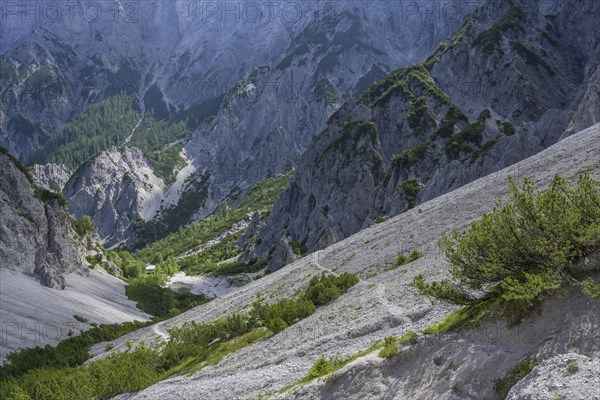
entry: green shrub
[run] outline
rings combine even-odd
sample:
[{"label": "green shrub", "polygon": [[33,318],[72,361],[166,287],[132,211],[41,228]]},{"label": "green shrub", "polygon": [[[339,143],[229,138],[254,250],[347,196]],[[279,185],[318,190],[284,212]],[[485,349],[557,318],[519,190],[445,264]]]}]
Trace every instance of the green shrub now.
[{"label": "green shrub", "polygon": [[314,363],[311,367],[306,378],[311,380],[331,373],[335,371],[335,360],[321,356]]},{"label": "green shrub", "polygon": [[46,204],[52,205],[52,203],[57,202],[61,207],[66,208],[67,204],[67,200],[62,194],[54,192],[38,187],[37,186],[34,190],[37,198]]},{"label": "green shrub", "polygon": [[525,359],[513,367],[507,374],[504,378],[496,382],[495,387],[496,391],[499,395],[501,399],[505,399],[507,396],[511,388],[518,382],[527,376],[539,362],[536,356],[532,356]]},{"label": "green shrub", "polygon": [[507,122],[503,122],[502,125],[502,130],[504,134],[508,136],[512,135],[516,133],[516,129],[515,128],[511,123]]},{"label": "green shrub", "polygon": [[77,320],[79,322],[84,323],[88,323],[89,321],[85,318],[77,314],[73,315],[73,318]]},{"label": "green shrub", "polygon": [[78,235],[82,237],[89,233],[95,232],[96,230],[89,216],[85,216],[79,220],[71,220],[71,224],[73,228]]},{"label": "green shrub", "polygon": [[383,349],[378,353],[379,357],[386,358],[391,358],[398,354],[398,347],[404,344],[415,344],[417,340],[417,333],[409,331],[399,337],[397,336],[389,336],[384,339],[383,345]]},{"label": "green shrub", "polygon": [[448,109],[444,117],[441,122],[439,127],[437,131],[432,134],[432,139],[436,140],[435,139],[439,137],[446,138],[451,137],[454,133],[455,125],[460,121],[468,124],[468,118],[455,104],[451,104]]},{"label": "green shrub", "polygon": [[397,337],[391,336],[384,338],[384,348],[379,351],[378,356],[384,358],[390,358],[398,354],[398,350]]},{"label": "green shrub", "polygon": [[42,348],[40,347],[23,349],[18,352],[9,354],[6,363],[0,367],[0,378],[11,376],[16,377],[20,376],[34,369],[71,367],[83,364],[90,356],[88,352],[89,347],[94,344],[106,341],[111,341],[125,334],[141,328],[148,324],[136,321],[131,323],[115,324],[103,324],[85,331],[81,332],[79,336],[74,336],[62,341],[55,347],[48,345]]},{"label": "green shrub", "polygon": [[137,303],[137,307],[141,310],[160,318],[167,318],[196,307],[209,301],[207,297],[201,294],[194,294],[189,291],[183,290],[175,291],[161,286],[160,281],[160,277],[153,276],[130,279],[130,283],[125,288],[125,292],[129,299]]},{"label": "green shrub", "polygon": [[399,155],[394,155],[392,158],[393,166],[405,169],[409,169],[414,165],[421,161],[430,153],[429,148],[429,143],[426,142],[407,150]]},{"label": "green shrub", "polygon": [[408,209],[414,208],[416,204],[416,196],[420,189],[420,185],[416,179],[407,179],[399,184],[398,187],[404,191],[404,194],[408,203]]},{"label": "green shrub", "polygon": [[86,256],[86,260],[89,264],[89,268],[92,269],[93,269],[103,260],[103,256],[102,253],[98,253],[92,256]]},{"label": "green shrub", "polygon": [[308,252],[308,248],[306,244],[306,239],[302,240],[304,241],[297,241],[293,240],[289,242],[290,246],[291,246],[292,250],[297,257],[304,257]]},{"label": "green shrub", "polygon": [[351,287],[358,283],[359,279],[356,275],[345,273],[339,276],[323,275],[312,278],[305,292],[304,297],[312,302],[314,305],[319,306],[331,303],[344,293]]},{"label": "green shrub", "polygon": [[282,318],[278,317],[267,322],[266,327],[272,331],[274,333],[278,333],[284,330],[288,327],[288,325]]},{"label": "green shrub", "polygon": [[422,257],[422,253],[415,249],[410,252],[408,256],[403,253],[398,253],[395,268],[408,264]]},{"label": "green shrub", "polygon": [[[440,247],[451,264],[450,273],[452,279],[427,284],[422,276],[417,276],[414,281],[415,286],[423,293],[455,304],[473,306],[490,311],[489,307],[478,307],[484,304],[491,305],[506,314],[513,315],[511,322],[516,322],[548,294],[572,282],[584,287],[584,292],[592,292],[596,286],[588,281],[580,281],[569,268],[573,263],[600,245],[600,195],[599,184],[586,175],[582,175],[572,190],[564,178],[556,176],[548,189],[540,191],[527,179],[520,188],[509,178],[509,201],[504,204],[498,201],[493,211],[484,215],[480,221],[473,222],[466,232],[454,231],[440,240]],[[472,310],[462,310],[463,315],[470,315]]]},{"label": "green shrub", "polygon": [[579,366],[576,361],[571,361],[567,364],[566,368],[566,372],[568,375],[572,375],[578,372],[579,370]]}]

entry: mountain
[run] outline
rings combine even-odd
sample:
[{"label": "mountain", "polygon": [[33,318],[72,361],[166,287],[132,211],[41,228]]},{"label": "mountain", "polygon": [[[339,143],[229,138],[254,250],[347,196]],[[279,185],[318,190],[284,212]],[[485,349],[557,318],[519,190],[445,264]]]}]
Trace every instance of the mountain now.
[{"label": "mountain", "polygon": [[493,0],[463,1],[224,2],[81,0],[71,3],[28,2],[4,4],[0,13],[0,143],[0,189],[0,398],[5,399],[389,399],[594,399],[599,390],[600,236],[600,3],[594,0]]},{"label": "mountain", "polygon": [[[439,42],[457,29],[463,16],[472,10],[473,4],[453,3],[449,10],[435,9],[436,18],[427,18],[427,1],[419,1],[410,7],[378,0],[365,9],[363,2],[303,3],[273,6],[271,2],[240,2],[228,14],[220,3],[215,11],[207,5],[182,1],[129,3],[102,3],[97,20],[88,21],[96,3],[81,1],[66,24],[39,18],[8,16],[1,33],[2,45],[0,143],[29,164],[65,164],[76,173],[90,173],[77,169],[90,157],[97,157],[114,146],[140,147],[126,139],[147,133],[143,125],[136,130],[136,123],[151,116],[173,124],[184,121],[193,133],[161,143],[162,147],[141,149],[148,159],[157,154],[169,163],[164,171],[166,208],[177,208],[180,196],[166,195],[171,176],[183,175],[173,191],[197,195],[198,183],[207,180],[206,201],[198,201],[184,224],[207,216],[237,187],[244,188],[263,179],[286,171],[295,165],[315,134],[321,131],[327,119],[346,98],[357,94],[397,67],[417,62],[431,52]],[[111,244],[122,241],[121,227],[97,224],[101,237]],[[97,206],[82,196],[68,200],[78,209],[92,210]],[[113,98],[125,95],[133,99],[130,109],[115,109]],[[169,217],[176,211],[156,214],[156,223],[177,230]],[[135,207],[112,211],[127,221],[138,219]],[[151,165],[156,175],[163,166]],[[167,147],[173,151],[166,154],[160,152]],[[108,115],[123,117],[109,121]],[[186,158],[179,156],[185,147]],[[91,191],[86,186],[75,190]],[[137,203],[145,196],[140,192]]]},{"label": "mountain", "polygon": [[[462,229],[493,208],[496,200],[505,196],[507,178],[511,176],[521,180],[527,176],[541,186],[548,185],[556,173],[572,178],[585,171],[596,179],[600,178],[600,123],[559,142],[536,155],[421,204],[416,208],[368,228],[228,294],[162,323],[158,328],[148,327],[111,342],[114,348],[107,354],[101,345],[95,348],[97,361],[118,350],[126,351],[126,343],[155,343],[164,340],[159,334],[193,322],[200,324],[225,318],[235,310],[248,309],[257,297],[270,303],[291,298],[314,277],[324,273],[357,273],[361,281],[346,293],[311,316],[270,337],[243,346],[212,365],[167,379],[139,392],[116,397],[122,399],[152,399],[176,397],[184,399],[209,398],[213,399],[252,398],[315,399],[319,398],[380,399],[432,398],[449,399],[479,398],[500,399],[494,382],[520,382],[510,390],[509,398],[582,398],[598,389],[596,375],[599,302],[584,296],[575,288],[551,296],[517,326],[509,326],[504,318],[488,318],[475,325],[437,334],[418,333],[414,343],[400,346],[398,355],[389,359],[379,357],[372,344],[389,336],[400,336],[410,331],[419,332],[439,321],[454,309],[443,303],[429,301],[417,292],[411,282],[416,275],[425,274],[430,281],[446,276],[448,265],[437,244],[439,236],[453,229]],[[323,378],[303,383],[313,364],[322,356],[351,360],[349,364]],[[415,249],[422,253],[422,257],[404,266],[396,266],[397,256]],[[597,278],[600,259],[597,251],[584,260]],[[538,357],[534,364],[514,381],[514,374],[533,356]],[[569,361],[578,363],[579,372],[566,372]]]},{"label": "mountain", "polygon": [[35,186],[32,178],[22,165],[2,149],[0,156],[0,214],[2,222],[0,229],[0,314],[3,328],[3,345],[0,354],[0,360],[11,352],[24,347],[33,347],[50,343],[55,344],[87,326],[75,320],[72,315],[78,315],[95,322],[121,322],[135,319],[146,320],[148,316],[138,311],[124,294],[124,282],[114,276],[119,270],[102,255],[99,268],[91,270],[85,257],[102,253],[90,237],[81,237],[74,229],[72,220],[64,208],[66,204],[63,196]]},{"label": "mountain", "polygon": [[[595,2],[515,1],[488,1],[467,18],[462,27],[450,41],[443,43],[421,63],[399,69],[373,85],[358,98],[347,101],[329,120],[326,127],[313,141],[299,163],[295,178],[255,237],[256,245],[245,254],[246,259],[271,256],[269,268],[275,270],[303,255],[326,247],[359,231],[382,219],[399,214],[424,202],[536,153],[576,130],[584,129],[597,121],[600,52],[598,32],[590,28],[600,22],[600,4]],[[594,32],[583,39],[580,29],[586,26]]]}]

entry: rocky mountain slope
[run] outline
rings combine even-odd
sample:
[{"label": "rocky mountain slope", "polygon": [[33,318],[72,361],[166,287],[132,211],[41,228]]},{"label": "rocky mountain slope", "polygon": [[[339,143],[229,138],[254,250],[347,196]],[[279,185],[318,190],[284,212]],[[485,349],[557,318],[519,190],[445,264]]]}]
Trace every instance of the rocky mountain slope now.
[{"label": "rocky mountain slope", "polygon": [[321,249],[358,231],[383,218],[396,215],[417,205],[536,153],[576,130],[581,130],[598,121],[598,68],[600,64],[600,37],[597,31],[582,37],[581,26],[596,26],[600,21],[600,2],[524,1],[508,1],[488,1],[468,17],[455,37],[443,43],[422,63],[400,69],[374,84],[362,96],[347,102],[330,118],[324,131],[316,137],[300,161],[295,179],[279,201],[256,237],[256,246],[245,257],[271,256],[270,270],[277,269],[304,253]]},{"label": "rocky mountain slope", "polygon": [[69,212],[78,219],[84,216],[90,216],[102,239],[107,245],[112,245],[128,238],[134,230],[133,220],[150,220],[156,214],[165,195],[165,185],[162,179],[156,177],[150,163],[141,150],[134,147],[121,149],[112,148],[104,152],[80,168],[66,184],[63,191],[68,200]]},{"label": "rocky mountain slope", "polygon": [[[600,303],[572,291],[545,301],[539,313],[534,313],[516,327],[508,328],[503,320],[487,320],[474,329],[463,329],[449,334],[428,336],[419,333],[416,344],[400,347],[400,355],[390,360],[377,357],[375,353],[363,355],[331,376],[288,391],[282,389],[301,380],[319,356],[351,356],[369,348],[373,340],[410,331],[418,332],[443,318],[452,308],[443,304],[429,302],[413,288],[412,279],[422,273],[431,281],[446,276],[448,264],[437,247],[438,237],[452,229],[461,229],[492,208],[496,199],[505,195],[507,177],[529,178],[543,187],[558,173],[571,179],[584,171],[600,179],[600,123],[563,140],[534,156],[440,196],[398,216],[368,228],[323,250],[301,259],[238,290],[160,324],[127,335],[114,342],[115,350],[124,349],[126,341],[152,343],[163,341],[166,330],[190,321],[203,322],[216,319],[247,307],[259,296],[268,300],[290,297],[313,277],[326,271],[337,273],[350,272],[357,273],[362,281],[337,300],[282,332],[229,355],[216,364],[189,375],[176,376],[140,392],[117,397],[121,399],[155,399],[168,397],[225,399],[270,398],[429,399],[500,398],[494,388],[494,381],[505,378],[515,366],[532,355],[539,357],[540,363],[528,377],[512,388],[509,399],[527,395],[581,398],[600,389],[600,383],[589,374],[599,354],[597,329]],[[424,256],[409,264],[393,269],[397,254],[419,249]],[[559,375],[566,359],[579,361],[580,372]],[[98,358],[107,356],[101,343],[95,349]],[[587,263],[597,269],[599,260],[596,253]]]},{"label": "rocky mountain slope", "polygon": [[71,220],[64,208],[64,198],[35,186],[31,177],[8,155],[0,152],[0,260],[0,319],[2,323],[2,344],[0,354],[0,360],[11,352],[23,347],[33,347],[50,343],[54,344],[66,338],[70,331],[74,333],[88,327],[72,318],[75,313],[95,322],[121,322],[135,319],[146,320],[147,316],[137,310],[124,294],[124,282],[108,274],[104,269],[90,270],[84,256],[96,254],[99,250],[93,243],[80,237],[71,226]]},{"label": "rocky mountain slope", "polygon": [[[267,2],[237,2],[229,12],[223,9],[226,3],[208,4],[181,1],[128,3],[107,1],[92,3],[84,1],[74,8],[70,20],[60,24],[43,17],[21,19],[9,12],[0,34],[2,38],[0,69],[0,143],[20,158],[35,155],[29,162],[48,162],[33,150],[52,152],[47,146],[60,129],[90,108],[115,95],[125,93],[132,96],[142,116],[152,114],[161,119],[187,122],[196,133],[186,147],[190,165],[197,172],[189,181],[198,182],[209,176],[207,201],[197,204],[189,219],[201,218],[210,213],[236,187],[243,187],[287,170],[296,163],[314,135],[322,130],[329,115],[348,97],[360,93],[375,79],[381,78],[395,68],[419,61],[460,26],[462,18],[476,5],[454,2],[431,9],[427,1],[416,1],[409,6],[386,1],[371,2],[368,8],[360,1],[330,2],[303,2],[284,5]],[[136,209],[118,209],[112,213],[122,214],[125,221],[136,219]],[[123,227],[100,225],[104,239]],[[88,197],[78,197],[76,208],[93,209]],[[188,182],[182,189],[193,196],[198,187]],[[95,7],[100,9],[97,20],[89,21],[89,10]],[[44,16],[45,5],[40,4],[37,11]],[[123,145],[122,140],[109,145]],[[179,204],[167,202],[165,207]],[[118,235],[111,242],[123,239]],[[97,153],[109,148],[102,146]]]}]

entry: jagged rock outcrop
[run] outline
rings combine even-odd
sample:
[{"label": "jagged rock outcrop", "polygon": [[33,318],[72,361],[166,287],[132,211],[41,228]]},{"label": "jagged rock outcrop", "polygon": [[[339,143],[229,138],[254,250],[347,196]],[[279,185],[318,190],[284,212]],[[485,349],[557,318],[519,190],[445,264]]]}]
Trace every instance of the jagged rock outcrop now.
[{"label": "jagged rock outcrop", "polygon": [[165,186],[163,180],[155,176],[150,163],[141,150],[133,147],[126,147],[122,149],[113,148],[102,153],[78,169],[66,185],[63,192],[68,201],[69,212],[77,219],[87,216],[91,217],[101,239],[108,247],[126,239],[134,230],[133,222],[137,220],[148,221],[156,214],[165,196]]},{"label": "jagged rock outcrop", "polygon": [[587,89],[571,122],[564,134],[563,137],[570,135],[597,123],[600,122],[600,68],[599,66],[589,79]]},{"label": "jagged rock outcrop", "polygon": [[36,184],[40,187],[60,193],[63,190],[65,185],[71,177],[72,171],[64,165],[53,164],[51,163],[44,165],[34,165],[31,169],[31,174]]},{"label": "jagged rock outcrop", "polygon": [[[278,202],[257,237],[260,244],[243,258],[291,253],[288,242],[302,242],[309,252],[323,248],[372,224],[380,217],[397,215],[409,208],[525,158],[558,141],[578,108],[577,127],[587,127],[595,120],[584,115],[593,115],[598,103],[593,95],[594,74],[600,62],[600,34],[596,31],[581,41],[579,29],[570,23],[570,18],[578,18],[582,26],[594,26],[600,22],[600,2],[573,3],[558,1],[489,1],[467,18],[459,32],[447,42],[442,44],[422,63],[396,71],[370,87],[362,96],[343,105],[330,119],[326,128],[314,141],[302,157],[294,180]],[[271,260],[269,268],[274,271],[284,265],[286,258],[278,257]],[[578,63],[568,62],[577,57]]]},{"label": "jagged rock outcrop", "polygon": [[65,287],[64,275],[85,268],[82,252],[75,233],[71,228],[68,214],[61,204],[59,199],[35,187],[30,177],[22,172],[10,157],[2,153],[0,157],[0,211],[2,223],[0,227],[0,251],[2,262],[2,269],[36,276],[44,286],[62,289]]}]

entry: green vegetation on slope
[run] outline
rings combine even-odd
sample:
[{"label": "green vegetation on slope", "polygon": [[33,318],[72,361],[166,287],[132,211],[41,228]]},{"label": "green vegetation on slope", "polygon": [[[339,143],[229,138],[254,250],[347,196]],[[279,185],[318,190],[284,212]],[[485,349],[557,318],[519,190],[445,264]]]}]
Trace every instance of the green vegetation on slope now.
[{"label": "green vegetation on slope", "polygon": [[429,143],[425,142],[418,145],[412,148],[407,150],[399,155],[393,155],[392,160],[394,166],[399,167],[403,169],[410,169],[414,165],[423,160],[426,156],[430,154]]},{"label": "green vegetation on slope", "polygon": [[211,216],[201,221],[179,230],[141,250],[135,256],[148,263],[158,256],[164,258],[170,255],[176,256],[205,243],[231,228],[236,223],[242,221],[248,213],[272,207],[287,185],[290,174],[264,180],[250,187],[247,191],[245,198],[238,207],[231,209],[225,205]]},{"label": "green vegetation on slope", "polygon": [[333,356],[329,357],[321,356],[313,363],[306,376],[297,382],[287,386],[278,391],[278,393],[283,393],[292,391],[297,388],[316,379],[332,374],[355,360],[365,356],[374,351],[380,350],[378,355],[383,358],[391,358],[398,354],[398,346],[405,344],[414,344],[417,340],[417,333],[409,331],[399,337],[397,336],[391,336],[387,337],[383,340],[374,340],[369,348],[354,354],[346,356]]},{"label": "green vegetation on slope", "polygon": [[496,391],[501,399],[505,399],[507,396],[511,388],[518,382],[527,376],[539,363],[539,359],[535,356],[531,356],[526,358],[512,368],[507,374],[504,378],[496,382],[495,387]]},{"label": "green vegetation on slope", "polygon": [[125,289],[126,294],[130,300],[134,301],[139,309],[161,319],[170,318],[209,301],[207,297],[201,294],[193,294],[187,288],[182,288],[176,291],[161,286],[161,280],[159,276],[155,276],[143,277],[131,279]]},{"label": "green vegetation on slope", "polygon": [[191,131],[188,128],[185,122],[172,123],[162,120],[158,120],[152,115],[147,115],[140,124],[128,145],[141,149],[151,162],[156,175],[164,180],[167,185],[175,181],[176,172],[185,165],[184,160],[179,156],[183,145],[183,141],[191,135]]},{"label": "green vegetation on slope", "polygon": [[136,109],[132,98],[125,95],[117,95],[92,106],[81,114],[73,121],[65,126],[40,149],[34,152],[27,160],[28,164],[36,164],[54,163],[65,164],[74,170],[88,159],[112,146],[120,145],[134,128],[140,117]]},{"label": "green vegetation on slope", "polygon": [[419,183],[416,179],[412,178],[401,182],[398,184],[398,188],[402,190],[406,199],[408,202],[408,208],[411,209],[416,205],[416,198],[418,193],[421,187]]},{"label": "green vegetation on slope", "polygon": [[338,286],[341,293],[347,290],[349,282],[357,280],[347,276],[332,280],[328,277],[322,276],[311,281],[305,292],[295,299],[286,299],[267,305],[258,302],[254,303],[251,311],[246,314],[236,314],[210,323],[198,324],[193,321],[170,331],[171,337],[161,350],[147,348],[143,345],[133,349],[131,344],[126,352],[118,352],[102,360],[92,362],[86,366],[66,367],[36,365],[32,368],[24,370],[21,376],[2,376],[0,382],[0,399],[38,399],[49,400],[107,398],[118,394],[138,391],[170,376],[194,371],[217,362],[227,355],[253,343],[262,340],[311,315],[316,311],[316,307],[306,293],[315,286],[326,281]]},{"label": "green vegetation on slope", "polygon": [[[83,332],[78,336],[71,337],[62,341],[55,347],[48,345],[41,347],[23,349],[18,352],[9,354],[4,365],[0,366],[0,379],[21,376],[28,372],[42,368],[50,368],[73,367],[82,364],[90,358],[88,351],[93,344],[113,340],[128,333],[146,326],[148,324],[136,321],[119,324],[104,324],[93,327]],[[0,396],[4,399],[10,398]]]},{"label": "green vegetation on slope", "polygon": [[451,264],[450,270],[451,280],[427,283],[422,275],[415,277],[414,284],[422,293],[445,301],[463,306],[438,324],[426,329],[430,334],[458,327],[466,323],[475,323],[485,316],[496,312],[510,317],[510,323],[517,323],[549,294],[569,285],[580,286],[584,292],[600,299],[600,287],[590,279],[583,279],[572,268],[573,263],[600,246],[600,184],[586,175],[581,175],[575,187],[570,188],[567,179],[556,176],[549,188],[545,190],[539,190],[527,179],[520,188],[509,178],[509,201],[503,204],[499,200],[493,211],[484,215],[480,221],[473,222],[468,230],[463,232],[455,231],[440,240],[440,247]]},{"label": "green vegetation on slope", "polygon": [[490,54],[495,51],[502,53],[500,46],[500,44],[503,34],[508,31],[517,29],[523,32],[522,23],[525,18],[525,13],[521,8],[515,5],[510,0],[510,5],[506,14],[501,17],[499,21],[488,30],[480,33],[476,38],[472,45],[482,47],[485,54]]},{"label": "green vegetation on slope", "polygon": [[473,148],[467,143],[471,143],[479,146],[483,139],[483,134],[485,126],[485,121],[491,117],[491,112],[487,109],[482,111],[475,122],[469,124],[459,132],[451,135],[449,140],[445,146],[446,155],[451,159],[457,158],[460,153],[463,152],[469,153],[473,152]]},{"label": "green vegetation on slope", "polygon": [[405,344],[412,344],[416,343],[417,339],[417,335],[414,331],[409,331],[400,336],[389,336],[384,339],[384,346],[378,354],[381,358],[392,358],[398,354],[398,347]]}]

